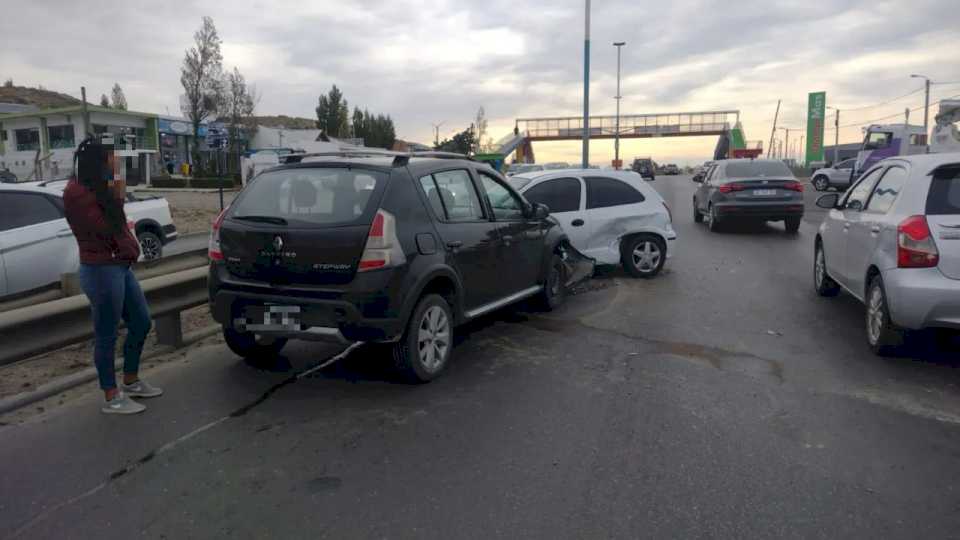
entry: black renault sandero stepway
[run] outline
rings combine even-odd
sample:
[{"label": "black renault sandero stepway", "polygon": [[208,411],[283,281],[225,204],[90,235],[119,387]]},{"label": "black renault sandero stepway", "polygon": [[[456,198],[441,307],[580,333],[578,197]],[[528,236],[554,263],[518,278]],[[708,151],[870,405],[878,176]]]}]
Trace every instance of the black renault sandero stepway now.
[{"label": "black renault sandero stepway", "polygon": [[227,345],[237,354],[250,359],[274,357],[290,338],[329,341],[390,343],[397,366],[413,381],[429,381],[441,372],[451,357],[454,328],[460,323],[535,295],[548,310],[562,302],[567,285],[592,272],[592,261],[577,254],[545,206],[529,204],[491,167],[455,154],[342,153],[290,156],[286,164],[267,170],[252,180],[215,222],[210,239],[209,295],[213,317],[221,324]]}]

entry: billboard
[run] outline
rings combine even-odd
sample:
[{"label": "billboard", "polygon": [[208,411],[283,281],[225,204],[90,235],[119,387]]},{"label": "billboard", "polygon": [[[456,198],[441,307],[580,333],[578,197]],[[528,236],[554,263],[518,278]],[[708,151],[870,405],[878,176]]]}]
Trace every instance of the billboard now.
[{"label": "billboard", "polygon": [[824,161],[824,144],[825,100],[825,92],[813,92],[808,95],[808,107],[807,130],[805,159],[806,163],[820,162]]}]

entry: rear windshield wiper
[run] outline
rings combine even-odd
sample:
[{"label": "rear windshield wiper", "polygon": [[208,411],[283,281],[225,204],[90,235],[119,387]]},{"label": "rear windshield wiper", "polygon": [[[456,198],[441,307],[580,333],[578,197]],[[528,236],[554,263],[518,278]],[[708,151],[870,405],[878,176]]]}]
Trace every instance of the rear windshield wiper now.
[{"label": "rear windshield wiper", "polygon": [[282,217],[254,215],[245,215],[241,216],[232,216],[232,219],[245,221],[258,222],[280,225],[287,225],[288,221]]}]

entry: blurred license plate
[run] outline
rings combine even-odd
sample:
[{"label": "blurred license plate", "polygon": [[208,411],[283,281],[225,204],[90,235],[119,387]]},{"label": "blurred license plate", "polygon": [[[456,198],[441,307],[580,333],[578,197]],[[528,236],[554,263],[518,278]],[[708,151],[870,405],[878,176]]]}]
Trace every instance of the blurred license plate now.
[{"label": "blurred license plate", "polygon": [[757,190],[753,190],[753,194],[757,196],[771,196],[776,195],[776,190],[774,189],[755,189]]},{"label": "blurred license plate", "polygon": [[252,306],[246,310],[245,317],[245,329],[248,331],[296,331],[300,329],[300,306],[266,305],[264,306]]}]

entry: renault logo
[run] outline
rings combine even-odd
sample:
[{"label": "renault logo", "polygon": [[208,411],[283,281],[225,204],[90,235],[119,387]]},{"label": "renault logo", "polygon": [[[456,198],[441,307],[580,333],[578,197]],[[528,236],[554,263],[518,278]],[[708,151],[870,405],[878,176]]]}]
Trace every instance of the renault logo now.
[{"label": "renault logo", "polygon": [[277,252],[282,252],[282,250],[284,243],[280,235],[274,237],[273,244],[273,246]]}]

